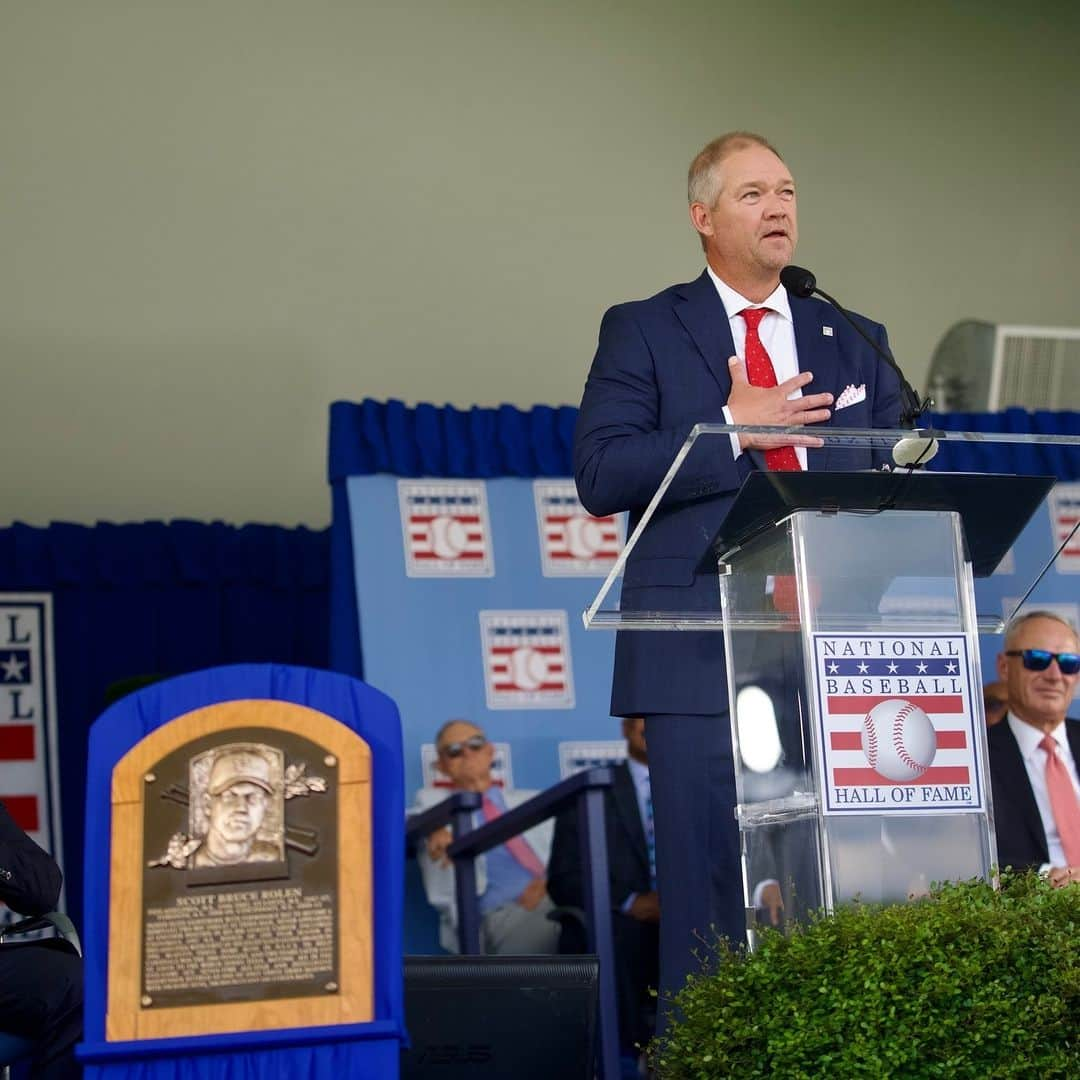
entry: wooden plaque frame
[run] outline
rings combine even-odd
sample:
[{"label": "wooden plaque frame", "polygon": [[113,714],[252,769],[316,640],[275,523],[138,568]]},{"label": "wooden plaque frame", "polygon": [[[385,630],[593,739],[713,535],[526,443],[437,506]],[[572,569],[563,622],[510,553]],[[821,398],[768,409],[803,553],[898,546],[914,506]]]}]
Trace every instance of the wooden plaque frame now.
[{"label": "wooden plaque frame", "polygon": [[[111,847],[106,1038],[108,1042],[370,1022],[373,1018],[373,944],[371,819],[371,753],[368,744],[352,730],[329,715],[301,704],[271,699],[247,699],[216,703],[173,718],[136,744],[114,765],[111,789]],[[319,744],[337,758],[338,810],[338,992],[324,997],[293,997],[252,1002],[145,1008],[141,1004],[142,963],[143,873],[147,860],[142,834],[147,772],[165,756],[198,738],[240,728],[265,728],[297,733]]]}]

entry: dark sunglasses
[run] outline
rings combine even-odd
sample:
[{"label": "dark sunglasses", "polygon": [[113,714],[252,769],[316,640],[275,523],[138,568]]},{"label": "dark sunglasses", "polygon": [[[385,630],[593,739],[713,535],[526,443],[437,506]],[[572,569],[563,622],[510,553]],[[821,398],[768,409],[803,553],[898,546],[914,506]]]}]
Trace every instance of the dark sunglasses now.
[{"label": "dark sunglasses", "polygon": [[1069,652],[1054,653],[1046,650],[1038,649],[1025,649],[1023,650],[1006,650],[1005,655],[1021,657],[1024,668],[1028,670],[1039,672],[1046,670],[1052,661],[1056,659],[1060,670],[1063,675],[1070,676],[1080,672],[1080,654]]},{"label": "dark sunglasses", "polygon": [[453,759],[460,757],[466,749],[479,752],[487,743],[486,737],[480,733],[466,739],[446,744],[439,751],[440,755]]}]

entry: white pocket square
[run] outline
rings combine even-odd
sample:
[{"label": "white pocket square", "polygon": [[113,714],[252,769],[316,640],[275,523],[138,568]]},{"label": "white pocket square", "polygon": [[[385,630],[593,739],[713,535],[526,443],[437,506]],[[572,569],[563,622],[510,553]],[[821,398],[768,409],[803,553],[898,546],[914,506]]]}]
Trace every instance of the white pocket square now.
[{"label": "white pocket square", "polygon": [[866,400],[866,389],[865,384],[861,384],[857,387],[853,384],[849,384],[837,398],[834,407],[834,412],[855,404]]}]

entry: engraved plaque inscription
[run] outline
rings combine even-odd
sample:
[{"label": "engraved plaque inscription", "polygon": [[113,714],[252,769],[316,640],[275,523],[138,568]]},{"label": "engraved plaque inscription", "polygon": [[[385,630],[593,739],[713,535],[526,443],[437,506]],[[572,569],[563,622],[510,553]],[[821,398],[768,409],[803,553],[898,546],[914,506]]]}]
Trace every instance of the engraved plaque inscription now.
[{"label": "engraved plaque inscription", "polygon": [[186,743],[155,762],[144,775],[143,823],[141,1007],[151,1009],[336,994],[339,986],[338,819],[337,758],[325,748],[293,731],[248,726],[221,730]]}]

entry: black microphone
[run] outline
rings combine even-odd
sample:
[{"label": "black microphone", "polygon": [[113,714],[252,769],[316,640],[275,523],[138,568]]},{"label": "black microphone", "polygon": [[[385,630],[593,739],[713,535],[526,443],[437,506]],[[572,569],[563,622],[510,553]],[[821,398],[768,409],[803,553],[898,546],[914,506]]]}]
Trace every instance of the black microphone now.
[{"label": "black microphone", "polygon": [[931,399],[920,400],[918,395],[908,382],[894,358],[865,332],[839,302],[818,287],[815,275],[807,269],[792,265],[782,268],[779,276],[781,283],[789,293],[799,298],[805,299],[816,293],[831,304],[897,375],[900,381],[904,407],[901,413],[900,422],[902,426],[914,428],[918,419],[933,403]]}]

